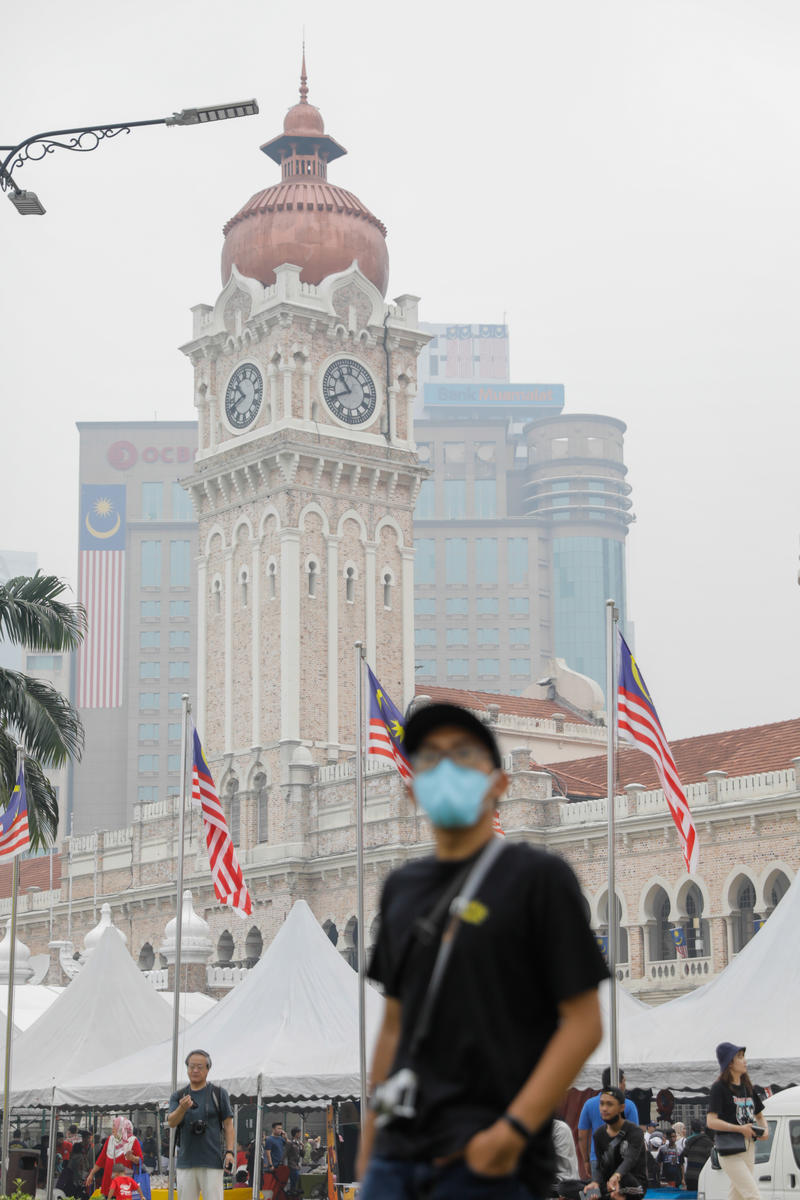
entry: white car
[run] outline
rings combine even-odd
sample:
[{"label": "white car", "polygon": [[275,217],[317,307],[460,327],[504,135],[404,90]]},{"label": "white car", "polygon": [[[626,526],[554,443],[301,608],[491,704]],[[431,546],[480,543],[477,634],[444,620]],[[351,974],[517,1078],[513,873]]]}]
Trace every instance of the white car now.
[{"label": "white car", "polygon": [[[800,1200],[800,1085],[787,1089],[767,1099],[759,1121],[766,1121],[770,1137],[755,1142],[755,1177],[758,1188],[764,1200]],[[728,1200],[730,1185],[727,1177],[722,1170],[713,1170],[710,1159],[700,1173],[698,1184],[698,1200]]]}]

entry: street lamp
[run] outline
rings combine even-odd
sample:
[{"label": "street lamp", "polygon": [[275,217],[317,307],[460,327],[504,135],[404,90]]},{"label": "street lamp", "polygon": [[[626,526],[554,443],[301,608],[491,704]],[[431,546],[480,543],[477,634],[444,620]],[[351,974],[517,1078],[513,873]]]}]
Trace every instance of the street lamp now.
[{"label": "street lamp", "polygon": [[20,189],[13,177],[14,170],[24,165],[26,161],[39,161],[57,148],[88,153],[97,148],[101,141],[111,138],[122,132],[128,133],[134,128],[157,125],[184,126],[204,124],[254,115],[259,112],[257,100],[246,101],[207,107],[183,109],[169,117],[149,120],[81,127],[44,132],[28,138],[13,146],[0,146],[0,152],[8,152],[0,165],[0,190],[7,192],[12,203],[21,215],[43,215],[46,211],[35,192]]}]

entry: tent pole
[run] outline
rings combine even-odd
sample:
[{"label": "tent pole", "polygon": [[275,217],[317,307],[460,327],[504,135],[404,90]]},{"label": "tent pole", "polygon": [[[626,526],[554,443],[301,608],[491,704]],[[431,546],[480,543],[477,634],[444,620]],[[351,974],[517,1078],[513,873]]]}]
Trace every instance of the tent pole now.
[{"label": "tent pole", "polygon": [[[182,780],[179,818],[177,866],[176,932],[174,974],[173,1020],[171,1072],[171,1094],[177,1091],[177,1073],[180,1018],[180,979],[181,961],[185,823],[185,817],[187,786],[187,765],[188,731],[190,709],[188,693],[182,695],[183,714],[181,746]],[[175,1188],[175,1129],[170,1127],[170,1145],[168,1191],[168,1200],[174,1200]]]},{"label": "tent pole", "polygon": [[[14,854],[12,871],[11,912],[9,926],[10,930],[9,971],[6,1022],[5,1067],[3,1093],[2,1142],[0,1166],[0,1194],[8,1195],[8,1179],[10,1132],[10,1101],[12,1056],[15,960],[15,951],[17,920],[17,902],[19,882],[19,856],[21,849]],[[17,745],[14,784],[15,788],[23,769],[24,753],[22,746]]]},{"label": "tent pole", "polygon": [[618,923],[615,878],[615,815],[616,765],[615,757],[616,719],[616,624],[618,613],[614,601],[610,599],[606,603],[606,698],[607,720],[607,805],[608,827],[608,877],[607,900],[608,924],[608,963],[610,974],[609,999],[609,1035],[611,1084],[616,1087],[619,1083],[617,993],[616,971],[618,954]]},{"label": "tent pole", "polygon": [[48,1147],[48,1155],[45,1200],[52,1200],[55,1166],[57,1135],[56,1137],[57,1115],[57,1108],[53,1102],[50,1111],[50,1129]]},{"label": "tent pole", "polygon": [[162,1146],[162,1135],[160,1111],[160,1107],[156,1104],[155,1109],[155,1124],[156,1140],[157,1162],[157,1174],[161,1174]]},{"label": "tent pole", "polygon": [[252,1191],[252,1200],[259,1200],[263,1174],[262,1165],[263,1161],[261,1144],[262,1138],[262,1077],[260,1073],[258,1077],[256,1108],[256,1117],[254,1145]]},{"label": "tent pole", "polygon": [[356,844],[357,888],[357,943],[358,999],[359,1066],[360,1080],[360,1132],[363,1139],[365,1129],[367,1110],[366,1025],[365,1006],[366,970],[364,944],[364,822],[365,794],[363,737],[364,731],[363,688],[363,664],[366,651],[361,641],[355,643],[356,698]]}]

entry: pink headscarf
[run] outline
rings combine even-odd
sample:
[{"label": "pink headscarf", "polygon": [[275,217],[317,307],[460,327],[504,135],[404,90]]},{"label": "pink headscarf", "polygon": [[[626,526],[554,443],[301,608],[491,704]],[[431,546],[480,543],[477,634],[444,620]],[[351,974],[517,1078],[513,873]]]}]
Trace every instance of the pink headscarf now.
[{"label": "pink headscarf", "polygon": [[112,1133],[109,1139],[106,1154],[113,1162],[131,1155],[134,1141],[132,1123],[128,1118],[118,1116],[113,1119],[112,1126]]}]

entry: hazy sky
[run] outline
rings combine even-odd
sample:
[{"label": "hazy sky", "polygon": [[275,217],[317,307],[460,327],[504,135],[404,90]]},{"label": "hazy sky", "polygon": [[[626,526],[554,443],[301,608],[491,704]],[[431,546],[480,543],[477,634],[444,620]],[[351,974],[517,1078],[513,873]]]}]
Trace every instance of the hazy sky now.
[{"label": "hazy sky", "polygon": [[163,116],[182,107],[257,97],[261,115],[208,128],[137,130],[84,155],[59,151],[16,175],[45,203],[46,217],[20,217],[6,199],[0,199],[3,389],[1,547],[36,550],[42,567],[75,581],[77,548],[77,420],[193,418],[191,367],[176,348],[191,337],[190,305],[213,302],[220,288],[221,226],[254,192],[278,180],[278,170],[257,148],[281,130],[285,110],[296,101],[302,26],[306,31],[311,100],[349,154],[331,167],[331,180],[355,192],[389,227],[390,295],[417,293],[428,321],[509,321],[514,381],[565,383],[567,411],[613,414],[628,423],[625,452],[637,520],[628,539],[629,596],[639,659],[669,737],[755,724],[798,715],[798,327],[800,175],[798,156],[800,5],[796,0],[532,0],[329,4],[316,0],[135,0],[29,0],[9,14],[0,96],[2,143],[58,127]]}]

